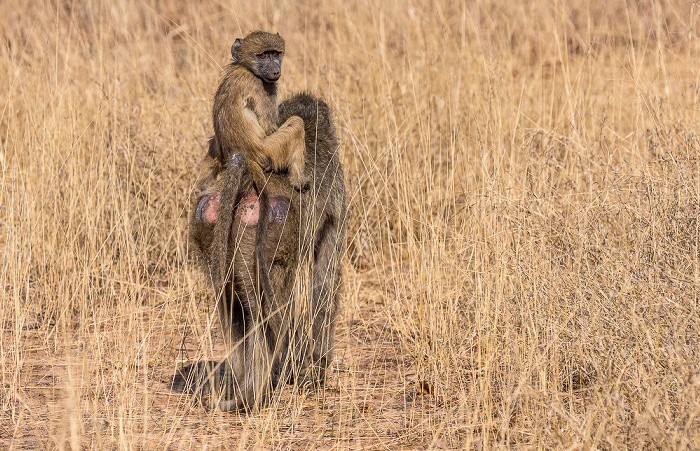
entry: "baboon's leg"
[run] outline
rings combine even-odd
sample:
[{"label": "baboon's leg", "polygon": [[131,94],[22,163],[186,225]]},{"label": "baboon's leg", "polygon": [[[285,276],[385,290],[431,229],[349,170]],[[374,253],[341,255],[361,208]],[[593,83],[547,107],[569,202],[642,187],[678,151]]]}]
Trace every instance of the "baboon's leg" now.
[{"label": "baboon's leg", "polygon": [[[218,307],[223,326],[227,334],[226,341],[228,349],[227,356],[222,362],[208,361],[194,363],[176,372],[171,388],[177,391],[191,393],[201,402],[203,397],[210,396],[211,401],[206,408],[211,408],[215,406],[222,400],[238,400],[245,384],[246,370],[246,356],[244,348],[245,324],[245,313],[242,304],[233,289],[234,284],[228,283],[226,289]],[[244,407],[245,403],[230,402],[232,406]]]},{"label": "baboon's leg", "polygon": [[268,340],[268,344],[272,357],[272,363],[270,377],[270,382],[273,389],[277,388],[280,381],[286,382],[291,369],[289,362],[289,342],[290,344],[289,328],[287,325],[289,321],[289,316],[288,316],[281,333],[276,334],[277,339],[273,341]]},{"label": "baboon's leg", "polygon": [[271,278],[276,281],[274,302],[268,304],[267,318],[268,344],[272,359],[271,380],[272,388],[276,387],[280,380],[287,381],[291,370],[289,359],[290,327],[292,320],[292,312],[293,304],[292,289],[297,271],[297,259],[290,256],[283,265],[273,266]]},{"label": "baboon's leg", "polygon": [[312,282],[313,286],[312,307],[314,312],[312,352],[312,380],[322,382],[325,378],[325,370],[328,364],[332,360],[333,344],[338,303],[342,290],[342,275],[340,261],[339,230],[336,225],[327,225],[325,234],[321,238],[321,242],[313,269]]},{"label": "baboon's leg", "polygon": [[232,387],[227,393],[222,393],[224,399],[213,401],[207,408],[218,407],[221,411],[240,410],[256,410],[264,404],[271,387],[270,373],[271,369],[271,360],[264,326],[261,321],[260,308],[256,307],[257,301],[253,301],[246,308],[248,314],[245,315],[245,334],[243,339],[232,343],[228,353],[227,360],[227,369],[231,371],[232,375],[231,379]]},{"label": "baboon's leg", "polygon": [[[227,337],[227,347],[226,368],[230,373],[230,388],[220,393],[219,399],[212,400],[208,408],[217,407],[223,411],[238,410],[256,410],[264,404],[270,388],[271,359],[266,326],[263,320],[264,311],[261,307],[261,292],[258,288],[259,276],[255,255],[251,252],[255,237],[255,232],[249,229],[243,231],[242,240],[248,241],[232,245],[239,247],[234,252],[233,263],[236,268],[231,286],[230,294],[235,301],[229,317],[223,318],[225,326],[229,333]],[[240,234],[232,233],[233,239],[239,238]]]},{"label": "baboon's leg", "polygon": [[217,385],[212,404],[219,400],[234,398],[240,389],[245,374],[244,355],[242,343],[245,335],[246,313],[244,304],[239,297],[237,288],[240,282],[235,277],[231,277],[231,281],[227,283],[219,305],[217,306],[224,331],[227,350],[227,355],[220,365],[220,373],[218,377],[221,382]]},{"label": "baboon's leg", "polygon": [[294,355],[296,368],[294,370],[299,385],[315,385],[322,384],[325,379],[325,369],[332,358],[335,323],[337,312],[337,307],[342,288],[342,281],[339,244],[341,230],[330,221],[326,221],[320,229],[318,239],[314,251],[314,257],[311,270],[311,289],[310,302],[301,307],[307,311],[302,312],[299,326],[296,330]]}]

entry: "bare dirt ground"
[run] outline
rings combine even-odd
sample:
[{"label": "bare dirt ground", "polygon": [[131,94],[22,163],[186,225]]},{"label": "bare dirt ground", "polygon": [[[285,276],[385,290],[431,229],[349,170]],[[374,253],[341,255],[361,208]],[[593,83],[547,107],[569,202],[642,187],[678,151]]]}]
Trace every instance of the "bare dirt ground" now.
[{"label": "bare dirt ground", "polygon": [[[461,431],[446,431],[436,434],[435,428],[444,428],[456,400],[438,400],[430,384],[419,379],[396,331],[392,329],[386,310],[368,302],[345,309],[338,323],[336,353],[325,388],[316,391],[300,392],[290,385],[278,391],[275,398],[263,414],[207,412],[193,399],[169,389],[169,384],[177,366],[192,362],[186,357],[201,355],[202,351],[191,332],[182,327],[167,326],[149,331],[142,344],[149,361],[145,367],[119,368],[104,361],[85,360],[75,361],[71,356],[80,355],[82,346],[79,335],[58,348],[46,344],[48,325],[37,323],[29,324],[19,333],[23,354],[21,380],[15,382],[23,388],[14,404],[14,420],[0,427],[0,447],[16,449],[52,448],[56,443],[71,442],[71,434],[92,439],[75,438],[80,447],[89,448],[120,447],[128,445],[119,441],[121,420],[131,424],[130,446],[164,449],[186,449],[212,447],[248,449],[252,448],[329,449],[337,448],[339,443],[350,449],[453,448],[458,444],[447,438]],[[113,398],[120,388],[111,383],[89,386],[92,381],[118,380],[117,374],[136,380],[130,395],[137,409],[113,414]],[[93,404],[89,412],[82,412],[82,424],[71,424],[72,410],[86,402]],[[219,338],[207,358],[220,358],[223,344]],[[96,325],[89,328],[91,334],[110,334],[107,328]],[[12,341],[17,331],[4,330],[3,341]],[[159,323],[164,319],[141,317],[145,324]],[[156,309],[143,315],[163,316],[163,312]],[[55,422],[55,418],[65,418],[65,424]],[[200,314],[205,318],[209,313],[203,308]],[[76,391],[82,393],[80,400],[75,399]],[[213,336],[221,336],[215,326]],[[86,379],[76,380],[78,372]],[[258,430],[265,438],[255,437]]]}]

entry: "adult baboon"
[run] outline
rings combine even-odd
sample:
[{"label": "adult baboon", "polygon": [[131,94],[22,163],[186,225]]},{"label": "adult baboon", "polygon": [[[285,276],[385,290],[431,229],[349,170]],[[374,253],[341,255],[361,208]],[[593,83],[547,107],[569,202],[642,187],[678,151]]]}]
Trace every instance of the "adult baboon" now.
[{"label": "adult baboon", "polygon": [[[227,359],[217,364],[211,362],[191,365],[176,374],[173,387],[180,390],[188,387],[205,394],[213,387],[216,398],[209,404],[224,410],[258,408],[279,380],[296,381],[301,385],[321,384],[325,379],[325,370],[331,359],[336,313],[342,287],[340,260],[344,247],[346,207],[343,172],[337,154],[338,144],[328,106],[322,101],[302,92],[279,105],[280,122],[294,115],[304,119],[306,155],[304,177],[311,181],[308,190],[296,190],[284,174],[269,174],[262,190],[269,200],[265,209],[263,196],[257,197],[244,154],[232,154],[222,172],[216,164],[206,167],[201,177],[191,225],[191,236],[212,275],[222,322],[226,331]],[[218,152],[216,140],[210,140],[210,154]],[[268,229],[261,242],[259,230],[264,225]],[[224,251],[215,237],[224,236]],[[225,268],[217,284],[219,268]]]},{"label": "adult baboon", "polygon": [[301,312],[295,319],[292,351],[294,364],[293,375],[301,384],[313,384],[325,381],[325,369],[331,361],[337,309],[342,289],[341,257],[344,253],[346,226],[346,198],[343,169],[337,154],[338,142],[328,104],[308,93],[299,93],[279,105],[280,121],[296,116],[303,118],[306,140],[305,178],[310,181],[310,189],[300,192],[300,256],[308,260],[308,265],[299,271],[310,280],[310,298],[300,299]]}]

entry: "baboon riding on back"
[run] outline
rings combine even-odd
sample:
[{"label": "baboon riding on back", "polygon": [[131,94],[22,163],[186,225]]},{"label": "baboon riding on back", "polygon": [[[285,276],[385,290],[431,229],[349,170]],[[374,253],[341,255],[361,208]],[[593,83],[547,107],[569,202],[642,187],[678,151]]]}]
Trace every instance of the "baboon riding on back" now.
[{"label": "baboon riding on back", "polygon": [[227,344],[227,358],[221,362],[204,362],[191,365],[176,373],[173,387],[211,396],[209,406],[223,410],[256,409],[262,405],[278,382],[295,382],[301,385],[321,385],[325,379],[325,370],[331,359],[336,315],[342,288],[340,259],[344,248],[346,206],[343,171],[337,155],[338,144],[329,109],[325,102],[307,93],[298,94],[277,105],[276,82],[280,76],[285,42],[278,34],[255,32],[242,39],[237,39],[231,49],[233,61],[227,68],[214,100],[213,119],[215,134],[210,140],[209,150],[201,165],[191,223],[191,239],[201,253],[206,271],[211,278]]}]

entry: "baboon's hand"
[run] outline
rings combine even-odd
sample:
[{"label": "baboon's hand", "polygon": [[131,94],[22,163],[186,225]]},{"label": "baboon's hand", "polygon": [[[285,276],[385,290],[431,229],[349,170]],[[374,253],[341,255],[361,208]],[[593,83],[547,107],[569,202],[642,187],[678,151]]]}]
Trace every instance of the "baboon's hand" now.
[{"label": "baboon's hand", "polygon": [[289,177],[290,184],[294,187],[294,189],[300,192],[306,191],[310,186],[311,182],[311,178],[306,176],[303,172],[296,174],[290,170]]},{"label": "baboon's hand", "polygon": [[304,126],[304,123],[302,118],[298,116],[290,116],[287,120],[283,125],[289,128],[299,128],[303,130]]},{"label": "baboon's hand", "polygon": [[272,160],[269,156],[263,155],[261,155],[256,157],[252,158],[255,163],[256,164],[261,168],[263,172],[267,173],[272,172],[275,170],[272,166]]}]

